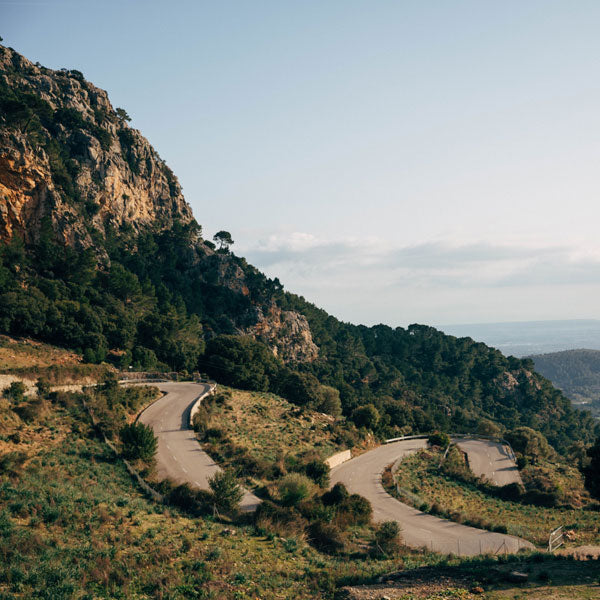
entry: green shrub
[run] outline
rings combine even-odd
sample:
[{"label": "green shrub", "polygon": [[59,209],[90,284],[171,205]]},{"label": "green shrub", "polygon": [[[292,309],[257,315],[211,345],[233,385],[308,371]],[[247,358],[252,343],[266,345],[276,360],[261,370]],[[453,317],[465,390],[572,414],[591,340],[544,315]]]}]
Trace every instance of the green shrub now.
[{"label": "green shrub", "polygon": [[351,418],[357,427],[364,427],[368,429],[374,429],[379,422],[380,416],[378,411],[373,404],[366,404],[355,409],[352,413]]},{"label": "green shrub", "polygon": [[346,517],[347,524],[365,525],[370,522],[372,515],[372,507],[370,501],[358,494],[352,494],[341,502],[338,507],[338,513],[343,513]]},{"label": "green shrub", "polygon": [[129,459],[139,459],[148,462],[152,461],[157,450],[158,441],[151,427],[138,422],[126,425],[121,429],[120,434],[123,450],[123,455]]},{"label": "green shrub", "polygon": [[333,554],[341,551],[344,547],[344,539],[341,531],[335,524],[319,521],[314,521],[308,528],[307,532],[311,543],[319,550],[329,554]]},{"label": "green shrub", "polygon": [[438,446],[442,448],[446,448],[450,443],[450,438],[448,434],[443,432],[435,432],[429,436],[428,441],[431,446]]},{"label": "green shrub", "polygon": [[225,437],[225,433],[223,429],[215,427],[211,427],[205,430],[205,437],[208,439],[217,440],[221,440]]},{"label": "green shrub", "polygon": [[317,407],[319,411],[323,412],[332,416],[337,419],[342,415],[342,409],[339,392],[337,389],[329,386],[321,386],[320,391],[321,399]]},{"label": "green shrub", "polygon": [[400,525],[395,521],[387,521],[382,523],[377,527],[371,547],[372,553],[377,556],[382,556],[387,557],[396,555],[399,551],[401,546]]},{"label": "green shrub", "polygon": [[503,486],[497,489],[496,494],[498,497],[504,500],[516,501],[520,500],[524,492],[523,485],[514,482]]},{"label": "green shrub", "polygon": [[303,517],[310,521],[320,520],[326,522],[331,522],[335,515],[335,509],[330,506],[325,506],[322,502],[320,498],[311,498],[313,499],[303,501],[298,504],[297,507]]},{"label": "green shrub", "polygon": [[26,387],[24,383],[20,381],[13,381],[8,387],[3,390],[3,395],[14,402],[20,402],[24,400],[26,391]]},{"label": "green shrub", "polygon": [[206,511],[207,506],[207,502],[206,494],[198,493],[202,491],[193,489],[189,484],[185,483],[172,488],[168,495],[168,502],[173,505],[194,515],[199,515]]},{"label": "green shrub", "polygon": [[235,512],[238,508],[244,494],[242,489],[239,485],[235,476],[231,471],[219,471],[212,477],[208,481],[210,489],[212,493],[212,499],[214,506],[220,510],[227,512]]},{"label": "green shrub", "polygon": [[265,499],[258,507],[254,514],[254,523],[258,533],[263,535],[274,534],[282,536],[297,535],[302,535],[307,525],[307,521],[301,516],[295,508],[291,507],[281,507]]},{"label": "green shrub", "polygon": [[314,484],[308,477],[299,473],[290,473],[282,478],[278,483],[278,488],[280,499],[283,505],[288,506],[293,506],[297,504],[308,497],[312,492]]},{"label": "green shrub", "polygon": [[534,463],[541,458],[549,457],[554,453],[545,436],[540,432],[524,426],[507,432],[505,436],[507,440],[511,445],[515,451],[519,453]]},{"label": "green shrub", "polygon": [[47,397],[50,392],[50,383],[45,379],[39,378],[36,383],[36,387],[38,396],[43,397]]},{"label": "green shrub", "polygon": [[343,501],[349,496],[349,492],[343,483],[336,483],[329,491],[324,493],[322,497],[323,504],[327,506],[335,505],[339,504]]},{"label": "green shrub", "polygon": [[329,484],[330,469],[328,464],[320,460],[312,460],[305,465],[305,474],[319,486],[324,488],[328,486]]}]

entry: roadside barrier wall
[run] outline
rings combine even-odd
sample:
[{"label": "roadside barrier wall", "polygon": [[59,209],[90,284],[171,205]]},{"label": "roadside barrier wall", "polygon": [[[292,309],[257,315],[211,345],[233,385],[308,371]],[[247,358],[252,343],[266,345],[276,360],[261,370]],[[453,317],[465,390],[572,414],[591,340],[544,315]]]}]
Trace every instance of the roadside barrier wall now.
[{"label": "roadside barrier wall", "polygon": [[330,468],[330,469],[335,467],[351,459],[352,457],[351,450],[346,450],[335,454],[328,458],[324,461]]}]

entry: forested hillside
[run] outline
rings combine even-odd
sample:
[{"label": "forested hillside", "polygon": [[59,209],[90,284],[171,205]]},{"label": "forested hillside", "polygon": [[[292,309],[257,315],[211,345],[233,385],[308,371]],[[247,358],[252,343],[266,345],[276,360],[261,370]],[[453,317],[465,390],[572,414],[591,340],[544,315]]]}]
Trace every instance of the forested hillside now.
[{"label": "forested hillside", "polygon": [[10,49],[0,48],[0,191],[3,196],[0,213],[0,333],[36,338],[76,350],[89,362],[109,361],[121,368],[199,370],[240,388],[275,391],[296,403],[346,415],[381,437],[434,430],[481,430],[493,434],[523,424],[542,431],[560,451],[576,440],[592,441],[596,426],[589,414],[573,410],[567,398],[533,370],[533,361],[515,359],[467,338],[454,338],[422,324],[396,329],[383,325],[367,327],[344,323],[297,296],[284,291],[279,281],[269,279],[221,243],[221,249],[202,237],[202,231],[184,201],[176,178],[139,132],[128,127],[126,112],[111,106],[105,93],[93,86],[77,71],[53,71],[34,65]]},{"label": "forested hillside", "polygon": [[551,381],[569,397],[577,407],[589,410],[596,416],[600,416],[600,351],[582,349],[535,355],[529,357],[534,361],[536,370]]}]

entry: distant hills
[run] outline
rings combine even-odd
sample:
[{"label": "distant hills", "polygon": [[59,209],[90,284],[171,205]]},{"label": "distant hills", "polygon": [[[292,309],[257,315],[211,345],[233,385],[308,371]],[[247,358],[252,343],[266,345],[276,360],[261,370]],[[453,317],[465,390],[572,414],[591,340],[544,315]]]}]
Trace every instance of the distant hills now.
[{"label": "distant hills", "polygon": [[439,326],[445,333],[459,337],[467,336],[498,349],[504,354],[520,357],[584,348],[596,350],[600,350],[600,320],[559,320],[453,325]]},{"label": "distant hills", "polygon": [[600,417],[600,350],[578,349],[530,356],[534,362],[536,370],[550,380],[570,398],[575,406],[590,410],[596,417]]}]

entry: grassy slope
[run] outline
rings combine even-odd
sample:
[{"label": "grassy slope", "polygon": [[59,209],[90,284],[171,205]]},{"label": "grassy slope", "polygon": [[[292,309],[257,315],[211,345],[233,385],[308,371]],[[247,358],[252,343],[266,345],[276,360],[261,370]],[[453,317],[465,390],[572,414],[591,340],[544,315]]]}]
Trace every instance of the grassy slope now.
[{"label": "grassy slope", "polygon": [[[367,579],[395,568],[396,561],[361,559],[350,562],[345,558],[332,558],[319,553],[300,540],[291,541],[257,536],[251,526],[236,526],[236,535],[222,536],[225,526],[210,519],[192,519],[175,509],[153,504],[142,496],[119,461],[95,438],[76,396],[63,394],[63,406],[48,405],[44,414],[38,421],[24,423],[15,415],[1,433],[3,457],[12,452],[24,453],[25,461],[5,459],[0,480],[0,598],[237,598],[322,598],[338,583]],[[437,557],[408,557],[409,564],[418,565]]]},{"label": "grassy slope", "polygon": [[[21,419],[8,401],[0,399],[0,599],[17,598],[263,598],[330,598],[335,587],[369,581],[382,574],[403,568],[415,582],[415,594],[403,598],[470,598],[468,587],[483,580],[479,571],[474,573],[464,561],[408,552],[396,560],[332,558],[316,551],[302,541],[257,536],[252,526],[236,526],[235,536],[222,535],[227,526],[208,518],[194,519],[174,508],[157,505],[143,497],[119,461],[95,436],[77,395],[61,395],[61,404],[41,403],[39,417]],[[320,439],[323,456],[337,449],[333,436],[328,435],[325,416],[287,414],[293,407],[271,395],[235,393],[237,425],[224,419],[233,436],[264,457],[276,455],[279,445],[294,438],[299,448],[286,447],[286,451],[303,451]],[[599,574],[596,565],[562,561],[563,567],[542,563],[534,568],[552,572],[551,589],[535,575],[528,589],[490,582],[485,596],[497,600],[519,598],[584,599],[597,597],[598,587],[592,584]],[[411,570],[424,565],[448,565],[452,573],[442,595],[428,595],[429,583],[420,583],[418,569],[413,576]],[[470,574],[466,583],[461,574],[467,566]],[[481,573],[489,573],[489,566],[482,565]],[[491,562],[501,565],[502,557]]]},{"label": "grassy slope", "polygon": [[39,378],[43,378],[53,385],[58,385],[78,383],[91,383],[101,380],[111,368],[106,365],[88,364],[83,363],[79,355],[66,350],[30,339],[16,339],[6,336],[0,336],[0,391],[13,381],[18,379],[23,381],[32,392],[35,381]]},{"label": "grassy slope", "polygon": [[522,537],[542,546],[547,545],[549,531],[561,525],[576,531],[575,543],[579,544],[600,542],[600,514],[594,511],[540,507],[502,500],[488,496],[473,486],[454,479],[438,470],[440,457],[432,451],[423,451],[410,456],[401,462],[397,474],[397,480],[402,487],[415,494],[430,506],[436,504],[456,520],[467,520],[475,523],[479,522],[480,526],[505,524],[510,534]]},{"label": "grassy slope", "polygon": [[229,388],[233,397],[224,405],[219,405],[211,420],[211,426],[221,428],[228,438],[237,444],[246,448],[256,458],[274,462],[286,452],[298,454],[308,451],[315,451],[321,458],[325,458],[343,449],[329,429],[334,419],[328,415],[311,411],[302,412],[299,408],[282,398],[271,393],[249,392]]},{"label": "grassy slope", "polygon": [[75,365],[81,363],[81,357],[75,353],[43,343],[28,339],[16,339],[5,336],[0,336],[0,369],[4,370],[9,369],[33,367],[41,367]]}]

